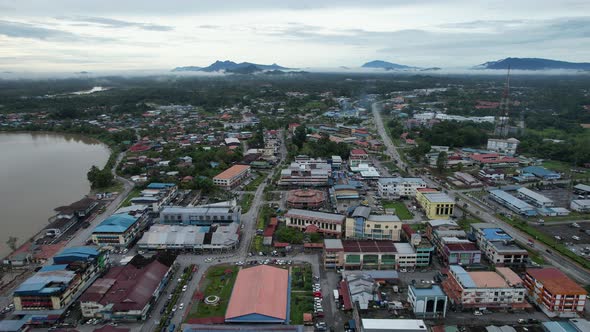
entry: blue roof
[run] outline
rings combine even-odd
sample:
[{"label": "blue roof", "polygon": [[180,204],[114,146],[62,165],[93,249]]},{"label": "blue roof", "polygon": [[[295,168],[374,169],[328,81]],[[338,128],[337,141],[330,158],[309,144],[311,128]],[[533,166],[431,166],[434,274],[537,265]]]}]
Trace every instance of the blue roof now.
[{"label": "blue roof", "polygon": [[511,240],[512,238],[510,235],[506,234],[504,230],[500,228],[485,228],[487,229],[482,229],[485,238],[488,240],[492,241]]},{"label": "blue roof", "polygon": [[79,247],[75,247],[67,248],[62,251],[58,254],[53,257],[54,264],[67,264],[72,262],[81,261],[86,261],[94,259],[99,256],[99,252],[96,248],[88,246],[83,246]]},{"label": "blue roof", "polygon": [[525,173],[531,173],[535,175],[540,177],[551,176],[558,176],[559,174],[549,170],[543,167],[537,166],[530,166],[523,168],[521,171]]},{"label": "blue roof", "polygon": [[442,296],[446,296],[446,295],[443,291],[440,286],[436,285],[432,285],[432,287],[426,288],[417,288],[413,285],[410,285],[414,294],[418,297]]},{"label": "blue roof", "polygon": [[94,233],[123,233],[132,226],[136,222],[138,218],[130,215],[124,214],[116,214],[118,215],[113,215],[102,222],[94,229]]},{"label": "blue roof", "polygon": [[63,270],[53,270],[45,271],[41,270],[20,284],[18,288],[13,293],[17,295],[47,295],[60,292],[64,290],[74,278],[76,275],[74,271],[62,269]]},{"label": "blue roof", "polygon": [[23,327],[27,322],[29,317],[25,317],[19,320],[4,320],[0,321],[0,331],[5,332],[13,332],[21,331]]},{"label": "blue roof", "polygon": [[66,264],[60,264],[58,265],[53,265],[43,266],[39,271],[39,272],[58,271],[62,270],[66,270],[66,269],[68,265]]},{"label": "blue roof", "polygon": [[549,322],[543,322],[542,324],[545,330],[549,332],[578,332],[578,331],[572,324],[567,321],[551,321]]},{"label": "blue roof", "polygon": [[464,288],[476,288],[477,286],[467,271],[462,268],[461,266],[457,265],[452,265],[448,268],[457,276],[458,281],[462,284]]},{"label": "blue roof", "polygon": [[149,189],[163,189],[175,186],[175,184],[173,183],[162,183],[152,182],[154,183],[150,183],[147,187]]}]

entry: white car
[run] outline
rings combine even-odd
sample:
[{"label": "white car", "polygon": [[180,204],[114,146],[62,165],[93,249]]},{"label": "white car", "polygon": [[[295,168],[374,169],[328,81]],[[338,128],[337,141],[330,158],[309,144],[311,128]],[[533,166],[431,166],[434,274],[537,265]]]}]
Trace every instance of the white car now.
[{"label": "white car", "polygon": [[182,310],[184,307],[184,303],[181,303],[178,308],[180,310]]},{"label": "white car", "polygon": [[484,314],[480,311],[475,311],[474,314],[476,316],[481,316]]},{"label": "white car", "polygon": [[213,258],[209,258],[211,257],[205,259],[206,264],[207,263],[214,261],[213,260]]}]

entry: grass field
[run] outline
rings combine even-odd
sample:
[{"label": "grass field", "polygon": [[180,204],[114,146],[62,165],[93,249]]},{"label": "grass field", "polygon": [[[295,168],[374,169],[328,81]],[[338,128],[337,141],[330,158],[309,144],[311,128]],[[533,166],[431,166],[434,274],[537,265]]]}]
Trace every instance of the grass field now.
[{"label": "grass field", "polygon": [[[549,169],[559,172],[567,174],[571,174],[572,178],[577,179],[585,179],[590,178],[590,170],[584,169],[577,167],[572,167],[572,165],[564,162],[551,160],[547,160],[542,163],[542,166]],[[582,173],[575,172],[571,172],[571,169],[577,169],[582,171]]]},{"label": "grass field", "polygon": [[191,310],[187,316],[187,319],[193,318],[216,317],[224,317],[231,294],[233,286],[239,270],[237,266],[223,265],[221,266],[215,266],[208,269],[204,277],[205,279],[201,285],[204,289],[203,294],[205,298],[211,295],[215,295],[220,297],[220,302],[216,305],[207,305],[202,302],[195,303],[191,308]]},{"label": "grass field", "polygon": [[266,177],[266,175],[262,173],[257,173],[257,177],[249,183],[244,187],[244,191],[256,191],[258,187],[262,184]]},{"label": "grass field", "polygon": [[303,325],[303,313],[313,313],[313,296],[311,292],[295,292],[291,291],[290,312],[290,324],[295,325]]},{"label": "grass field", "polygon": [[131,204],[131,199],[137,197],[141,194],[142,189],[135,187],[129,194],[125,200],[121,205],[123,207],[130,206]]},{"label": "grass field", "polygon": [[396,212],[396,215],[402,220],[406,220],[413,219],[413,215],[411,213],[407,208],[403,202],[393,201],[384,201],[382,205],[384,209],[388,209],[394,208]]},{"label": "grass field", "polygon": [[250,193],[244,193],[242,197],[240,203],[240,205],[242,209],[242,213],[247,213],[250,209],[254,198],[254,194]]},{"label": "grass field", "polygon": [[477,219],[461,219],[457,220],[457,222],[462,228],[463,230],[468,231],[470,230],[471,226],[471,224],[476,223],[478,223],[483,222]]}]

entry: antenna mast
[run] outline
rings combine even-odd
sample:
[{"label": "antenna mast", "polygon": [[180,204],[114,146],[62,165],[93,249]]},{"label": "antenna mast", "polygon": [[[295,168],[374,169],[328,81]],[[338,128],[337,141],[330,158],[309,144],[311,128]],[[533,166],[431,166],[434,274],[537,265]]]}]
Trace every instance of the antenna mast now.
[{"label": "antenna mast", "polygon": [[510,94],[510,66],[509,64],[507,73],[505,87],[501,101],[499,107],[498,116],[497,114],[495,130],[494,134],[497,136],[503,137],[507,136],[509,131],[508,122],[509,118]]}]

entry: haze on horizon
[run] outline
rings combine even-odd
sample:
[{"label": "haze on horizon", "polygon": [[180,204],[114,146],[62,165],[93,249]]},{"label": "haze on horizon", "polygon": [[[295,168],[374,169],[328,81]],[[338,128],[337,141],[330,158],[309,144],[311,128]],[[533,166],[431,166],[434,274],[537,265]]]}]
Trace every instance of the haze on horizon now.
[{"label": "haze on horizon", "polygon": [[144,69],[171,69],[178,66],[206,66],[217,60],[245,61],[269,64],[275,62],[288,68],[358,66],[368,61],[378,59],[412,66],[469,67],[488,61],[509,57],[541,57],[576,62],[590,62],[590,2],[582,0],[562,1],[532,0],[507,1],[457,0],[428,0],[416,2],[411,0],[325,1],[299,0],[276,1],[268,0],[247,1],[233,0],[220,1],[157,0],[101,1],[53,0],[0,0],[0,71],[58,72],[135,70]]}]

